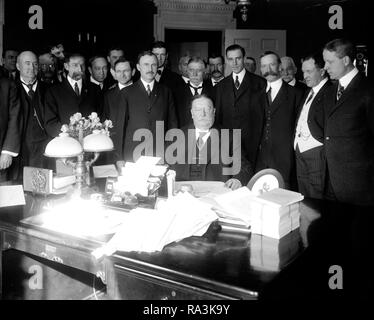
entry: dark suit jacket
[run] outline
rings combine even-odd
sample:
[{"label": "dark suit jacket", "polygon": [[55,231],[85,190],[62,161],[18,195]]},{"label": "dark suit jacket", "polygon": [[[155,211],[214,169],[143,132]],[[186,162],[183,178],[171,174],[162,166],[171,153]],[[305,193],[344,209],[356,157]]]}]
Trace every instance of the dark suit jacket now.
[{"label": "dark suit jacket", "polygon": [[[237,146],[238,142],[234,149],[232,133],[226,146],[220,136],[220,128],[213,126],[212,131],[216,131],[218,139],[217,146],[212,142],[213,132],[208,138],[201,152],[206,154],[205,162],[202,165],[202,175],[204,181],[222,181],[224,182],[231,178],[235,178],[241,181],[242,185],[246,185],[253,174],[253,171],[249,162],[242,156],[241,151]],[[183,150],[184,154],[178,159],[183,159],[183,163],[172,164],[170,168],[176,171],[176,180],[183,181],[194,180],[190,175],[190,167],[193,162],[193,158],[196,158],[196,142],[195,127],[193,123],[181,129],[183,132],[184,140],[177,140],[173,146],[178,151]],[[232,167],[232,163],[228,163],[228,161],[222,158],[221,150],[225,148],[229,149],[224,151],[228,155],[237,157],[234,161],[240,162],[240,171],[233,175],[227,175],[222,169]],[[168,165],[168,157],[166,154],[165,161]]]},{"label": "dark suit jacket", "polygon": [[[321,146],[306,151],[306,152],[299,154],[302,160],[301,164],[297,162],[296,164],[298,184],[299,190],[304,196],[319,199],[323,199],[325,185],[324,176],[324,151],[323,146]],[[331,82],[327,81],[315,96],[309,109],[307,122],[311,135],[318,141],[324,144],[324,126],[325,116],[324,105],[326,101],[326,93],[331,86]],[[310,89],[306,93],[300,104],[295,124],[296,126],[303,106],[310,93]]]},{"label": "dark suit jacket", "polygon": [[[183,81],[180,81],[175,90],[175,102],[179,128],[181,128],[187,125],[192,122],[191,109],[191,100],[193,97],[193,95],[188,84]],[[214,101],[213,87],[210,81],[203,81],[202,88],[203,86],[201,93],[206,95]]]},{"label": "dark suit jacket", "polygon": [[[130,86],[123,89],[123,109],[126,111],[119,113],[116,119],[117,128],[115,129],[116,135],[112,137],[115,141],[115,144],[118,148],[115,153],[116,160],[125,160],[133,161],[133,152],[137,145],[141,143],[140,141],[134,141],[134,134],[138,129],[142,129],[152,135],[153,148],[150,152],[155,155],[156,142],[156,138],[161,139],[162,144],[164,141],[164,131],[173,128],[177,128],[177,121],[172,93],[169,88],[155,81],[153,89],[149,97],[142,82],[139,80]],[[159,130],[156,136],[156,121],[163,122],[164,130]]]},{"label": "dark suit jacket", "polygon": [[241,129],[243,151],[246,157],[254,167],[255,154],[251,154],[253,147],[251,149],[252,140],[250,135],[249,126],[250,120],[252,116],[252,109],[253,105],[252,100],[254,94],[262,89],[266,86],[266,82],[263,78],[246,71],[244,78],[238,90],[235,88],[233,79],[231,74],[219,82],[216,86],[216,97],[215,101],[216,113],[216,123],[224,128],[233,129]]},{"label": "dark suit jacket", "polygon": [[178,74],[165,67],[163,70],[163,71],[159,80],[159,83],[164,85],[171,89],[174,94],[175,88],[176,90],[176,85],[180,77]]},{"label": "dark suit jacket", "polygon": [[363,74],[358,74],[352,80],[348,86],[344,91],[338,102],[336,102],[337,83],[332,86],[328,92],[327,102],[325,105],[325,148],[326,162],[332,187],[338,201],[361,205],[374,205],[374,94],[373,85]]},{"label": "dark suit jacket", "polygon": [[[253,116],[251,120],[251,137],[253,141],[252,147],[258,146],[255,172],[268,168],[272,168],[278,170],[282,175],[287,186],[292,188],[296,188],[295,164],[293,144],[295,121],[300,101],[293,87],[284,82],[283,83],[276,97],[272,103],[270,109],[270,128],[265,127],[267,114],[265,114],[267,103],[266,88],[257,94],[255,99]],[[267,130],[269,130],[268,140],[267,144],[271,153],[264,155],[263,139]],[[265,159],[266,167],[262,161],[258,159]],[[251,153],[255,152],[252,148]]]},{"label": "dark suit jacket", "polygon": [[20,101],[18,96],[18,92],[16,86],[14,82],[7,79],[0,79],[0,151],[5,150],[16,153],[20,152],[21,127],[22,119],[22,115],[20,105]]},{"label": "dark suit jacket", "polygon": [[43,83],[39,81],[35,91],[33,101],[28,96],[20,80],[18,80],[17,84],[20,95],[21,109],[23,114],[22,133],[22,145],[20,157],[21,171],[23,166],[45,167],[46,165],[45,157],[43,156],[45,147],[49,139],[44,126],[44,102],[46,87]]},{"label": "dark suit jacket", "polygon": [[87,83],[83,82],[81,93],[78,98],[67,79],[63,79],[63,82],[47,89],[45,97],[45,113],[44,117],[46,130],[51,137],[57,137],[63,124],[69,124],[70,118],[74,113],[80,112],[84,118],[94,112],[100,112],[100,104],[99,91],[95,87],[87,85]]},{"label": "dark suit jacket", "polygon": [[[118,84],[117,84],[110,88],[104,95],[103,120],[107,119],[112,121],[113,125],[111,132],[111,137],[113,141],[114,145],[114,151],[106,154],[106,158],[107,162],[112,163],[121,158],[119,155],[115,156],[118,152],[122,153],[123,145],[124,129],[123,119],[125,119],[125,115],[126,109],[123,100],[123,95],[122,90],[119,89]],[[121,124],[118,124],[118,120],[122,121]]]},{"label": "dark suit jacket", "polygon": [[[0,80],[0,152],[4,150],[11,152],[20,153],[21,133],[22,115],[19,98],[16,86],[14,82],[5,78]],[[12,169],[13,165],[9,168]]]},{"label": "dark suit jacket", "polygon": [[294,88],[295,88],[300,91],[300,92],[303,96],[305,93],[305,92],[309,91],[309,89],[307,85],[300,81],[296,80],[296,82]]}]

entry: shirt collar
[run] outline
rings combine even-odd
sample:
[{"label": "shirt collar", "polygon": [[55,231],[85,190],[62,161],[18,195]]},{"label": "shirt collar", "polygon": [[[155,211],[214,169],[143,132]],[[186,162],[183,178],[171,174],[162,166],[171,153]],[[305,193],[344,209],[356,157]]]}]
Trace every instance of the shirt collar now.
[{"label": "shirt collar", "polygon": [[296,78],[294,78],[289,82],[288,83],[289,85],[294,86],[295,86],[296,82]]},{"label": "shirt collar", "polygon": [[99,87],[103,86],[103,83],[101,83],[96,80],[91,76],[90,77],[90,81],[95,84],[101,86]]},{"label": "shirt collar", "polygon": [[204,142],[204,144],[210,135],[210,129],[208,130],[202,130],[195,127],[195,131],[196,141],[199,137],[200,132],[206,133],[205,134],[202,138]]},{"label": "shirt collar", "polygon": [[[23,76],[20,76],[20,79],[23,86],[28,93],[28,91],[29,89],[27,85],[26,86],[27,82],[21,77]],[[33,84],[32,90],[35,91],[37,87],[38,82],[36,78]]]},{"label": "shirt collar", "polygon": [[189,78],[188,77],[182,76],[182,79],[186,82],[184,83],[188,83],[189,82]]},{"label": "shirt collar", "polygon": [[212,85],[214,86],[218,84],[224,77],[222,77],[217,80],[213,80],[215,79],[211,78]]},{"label": "shirt collar", "polygon": [[267,81],[267,86],[266,90],[267,92],[270,88],[271,86],[272,90],[274,90],[278,91],[282,85],[283,83],[282,78],[280,78],[272,82]]},{"label": "shirt collar", "polygon": [[315,96],[323,86],[328,80],[328,78],[324,78],[324,79],[320,81],[320,83],[312,88],[311,90],[313,90]]},{"label": "shirt collar", "polygon": [[68,81],[73,89],[74,89],[75,83],[79,84],[78,85],[79,90],[81,91],[82,87],[82,79],[81,79],[77,81],[73,79],[68,75],[67,78]]},{"label": "shirt collar", "polygon": [[147,85],[151,86],[150,87],[150,90],[153,91],[153,87],[154,87],[155,80],[152,80],[152,82],[149,82],[149,83],[145,81],[141,78],[140,79],[145,89],[147,90]]},{"label": "shirt collar", "polygon": [[234,81],[236,80],[236,76],[238,76],[239,83],[241,84],[245,75],[246,71],[246,70],[244,67],[243,70],[239,73],[237,74],[233,72],[232,75]]},{"label": "shirt collar", "polygon": [[118,82],[118,86],[120,90],[133,84],[133,82],[131,81],[125,85],[122,85],[122,84]]},{"label": "shirt collar", "polygon": [[349,72],[341,78],[339,80],[340,85],[344,87],[344,88],[348,88],[347,87],[352,80],[358,73],[359,72],[357,68],[355,67]]}]

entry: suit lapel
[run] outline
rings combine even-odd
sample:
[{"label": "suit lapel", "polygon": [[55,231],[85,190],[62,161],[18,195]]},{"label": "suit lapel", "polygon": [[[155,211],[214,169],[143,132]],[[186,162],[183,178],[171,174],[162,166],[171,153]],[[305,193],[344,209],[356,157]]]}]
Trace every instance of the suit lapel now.
[{"label": "suit lapel", "polygon": [[[250,81],[247,70],[246,72],[242,82],[239,88],[236,93],[236,99],[239,99],[249,87],[250,85]],[[232,81],[234,90],[236,90],[235,87],[234,82],[232,76],[231,77]]]},{"label": "suit lapel", "polygon": [[288,90],[287,90],[289,85],[284,82],[283,82],[281,87],[277,95],[272,103],[270,108],[272,113],[273,113],[282,105],[288,100]]},{"label": "suit lapel", "polygon": [[330,96],[331,100],[330,101],[332,107],[330,107],[329,113],[329,117],[340,107],[351,94],[352,91],[353,93],[356,86],[357,86],[361,79],[361,75],[358,73],[351,81],[343,93],[338,101],[336,101],[336,95],[338,86],[338,82],[337,81],[333,87],[332,85],[333,89],[332,93]]}]

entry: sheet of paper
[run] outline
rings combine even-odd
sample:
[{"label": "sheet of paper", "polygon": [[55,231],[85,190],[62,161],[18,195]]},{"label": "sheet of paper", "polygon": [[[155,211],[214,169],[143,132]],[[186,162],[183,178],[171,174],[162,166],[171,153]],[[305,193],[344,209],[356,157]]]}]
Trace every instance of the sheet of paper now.
[{"label": "sheet of paper", "polygon": [[287,206],[294,203],[301,201],[304,199],[303,195],[297,192],[292,191],[280,188],[277,188],[264,193],[263,194],[258,196],[258,199],[261,199],[268,202],[270,204],[272,204],[276,206]]},{"label": "sheet of paper", "polygon": [[114,164],[111,164],[107,165],[93,166],[93,173],[95,178],[99,178],[116,177],[118,176],[118,172]]},{"label": "sheet of paper", "polygon": [[4,207],[21,205],[25,205],[25,200],[23,186],[21,185],[10,185],[8,186],[0,186],[0,207]]},{"label": "sheet of paper", "polygon": [[226,187],[225,188],[225,183],[221,181],[179,181],[175,183],[176,191],[179,191],[183,185],[190,185],[192,188],[192,192],[195,197],[203,197],[208,195],[209,194],[217,195],[224,194],[231,191],[232,190]]}]

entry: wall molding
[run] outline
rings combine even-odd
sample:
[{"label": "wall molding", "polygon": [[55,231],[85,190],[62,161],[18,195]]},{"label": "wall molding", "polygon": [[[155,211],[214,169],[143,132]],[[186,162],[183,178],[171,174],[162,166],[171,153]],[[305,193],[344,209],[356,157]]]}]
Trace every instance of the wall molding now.
[{"label": "wall molding", "polygon": [[157,8],[157,14],[154,15],[154,36],[156,40],[165,40],[165,29],[201,30],[217,30],[222,31],[226,29],[236,29],[236,21],[233,17],[233,12],[235,8],[235,4],[231,3],[227,4],[222,0],[152,0]]}]

